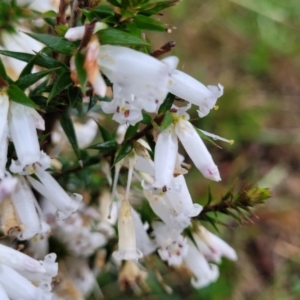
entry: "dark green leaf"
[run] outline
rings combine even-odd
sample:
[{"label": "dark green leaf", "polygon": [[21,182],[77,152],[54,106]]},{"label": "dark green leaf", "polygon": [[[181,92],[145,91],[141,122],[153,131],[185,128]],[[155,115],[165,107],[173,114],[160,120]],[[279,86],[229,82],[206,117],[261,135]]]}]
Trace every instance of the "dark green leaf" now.
[{"label": "dark green leaf", "polygon": [[106,143],[106,141],[110,141],[113,140],[113,137],[111,133],[104,128],[104,127],[97,123],[102,136],[102,138]]},{"label": "dark green leaf", "polygon": [[55,51],[66,55],[71,56],[76,47],[75,44],[67,40],[62,37],[45,34],[33,33],[26,33],[26,34],[35,39],[41,42],[46,45],[50,48]]},{"label": "dark green leaf", "polygon": [[119,30],[111,28],[106,29],[98,31],[98,35],[102,44],[123,45],[131,45],[135,46],[137,45],[150,46],[150,44],[146,41],[129,33]]},{"label": "dark green leaf", "polygon": [[165,1],[160,1],[155,3],[151,3],[144,6],[140,13],[142,14],[149,15],[154,15],[158,13],[162,10],[172,6],[179,2],[181,0],[169,0]]},{"label": "dark green leaf", "polygon": [[170,126],[173,122],[173,117],[172,115],[168,110],[165,114],[164,118],[160,126],[161,130],[164,130]]},{"label": "dark green leaf", "polygon": [[19,77],[19,78],[32,73],[32,70],[35,64],[36,59],[38,58],[40,54],[38,53],[37,55],[33,56],[31,60],[26,64],[21,73]]},{"label": "dark green leaf", "polygon": [[70,86],[69,85],[68,90],[69,106],[72,108],[79,107],[77,106],[82,104],[82,96],[81,92],[79,88],[75,86]]},{"label": "dark green leaf", "polygon": [[158,112],[160,114],[170,110],[172,106],[175,99],[175,95],[174,95],[170,93],[169,93],[164,101],[160,106]]},{"label": "dark green leaf", "polygon": [[114,16],[115,13],[113,9],[110,7],[106,5],[99,5],[91,10],[94,14],[97,17],[101,19],[106,17],[109,16]]},{"label": "dark green leaf", "polygon": [[80,52],[77,52],[75,56],[75,64],[78,77],[81,88],[83,94],[85,94],[86,90],[87,80],[87,75],[86,71],[83,66],[84,66],[85,55]]},{"label": "dark green leaf", "polygon": [[167,30],[167,28],[165,24],[160,21],[154,19],[150,17],[141,15],[136,15],[134,18],[134,22],[137,26],[139,28],[143,30],[159,31],[163,32]]},{"label": "dark green leaf", "polygon": [[46,70],[31,74],[29,74],[19,78],[15,83],[20,89],[24,90],[29,87],[36,82],[50,73],[53,72],[53,69],[49,69],[51,70]]},{"label": "dark green leaf", "polygon": [[107,0],[107,2],[108,2],[114,6],[120,7],[121,6],[120,1],[116,0]]},{"label": "dark green leaf", "polygon": [[0,76],[3,80],[8,81],[8,76],[7,76],[5,68],[1,59],[0,57]]},{"label": "dark green leaf", "polygon": [[211,201],[212,203],[212,198],[211,189],[209,185],[208,188],[208,198],[207,205],[210,205]]},{"label": "dark green leaf", "polygon": [[70,76],[70,72],[67,71],[63,73],[59,75],[59,76],[55,82],[49,96],[48,102],[50,102],[53,98],[73,84],[73,83]]},{"label": "dark green leaf", "polygon": [[146,113],[142,112],[143,118],[143,120],[141,121],[143,124],[150,125],[152,124],[152,119],[150,115]]},{"label": "dark green leaf", "polygon": [[67,109],[65,109],[61,115],[60,118],[60,122],[63,129],[79,161],[81,158],[80,153],[74,127],[73,124],[70,114],[69,110]]},{"label": "dark green leaf", "polygon": [[127,129],[125,136],[125,140],[128,139],[129,139],[137,132],[139,125],[139,123],[135,124],[134,126],[130,125]]},{"label": "dark green leaf", "polygon": [[98,100],[98,99],[95,95],[91,95],[93,96],[90,96],[90,99],[88,107],[88,111],[93,108],[96,104]]},{"label": "dark green leaf", "polygon": [[11,100],[18,103],[31,107],[35,108],[36,106],[36,104],[16,85],[12,84],[13,85],[10,85],[7,91],[10,100]]},{"label": "dark green leaf", "polygon": [[[68,68],[66,65],[48,56],[43,54],[39,54],[36,58],[35,63],[37,65],[46,68],[55,68],[59,67]],[[26,53],[9,51],[4,50],[0,50],[0,54],[18,59],[19,60],[27,62],[30,62],[36,55]]]},{"label": "dark green leaf", "polygon": [[116,141],[112,140],[108,141],[107,141],[96,144],[89,147],[87,148],[90,149],[96,149],[102,151],[100,152],[116,150],[118,146],[118,143]]},{"label": "dark green leaf", "polygon": [[118,162],[124,158],[131,152],[133,148],[133,144],[132,143],[128,141],[129,142],[125,142],[120,149],[114,161],[114,164],[118,163]]}]

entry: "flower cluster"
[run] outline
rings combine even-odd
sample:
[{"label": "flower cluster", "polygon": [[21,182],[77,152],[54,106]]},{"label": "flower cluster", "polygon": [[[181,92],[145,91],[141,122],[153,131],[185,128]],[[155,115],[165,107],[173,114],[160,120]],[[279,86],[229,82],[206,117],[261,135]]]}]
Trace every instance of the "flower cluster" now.
[{"label": "flower cluster", "polygon": [[[99,6],[99,1],[19,1],[12,1],[11,5],[20,5],[22,14],[31,12],[35,20],[24,34],[15,30],[13,34],[0,32],[2,44],[0,53],[7,56],[0,63],[0,223],[5,240],[0,246],[0,299],[81,299],[93,292],[98,299],[102,293],[96,280],[97,275],[106,270],[118,270],[121,289],[129,286],[137,293],[141,292],[137,284],[148,290],[146,282],[147,273],[143,266],[144,259],[156,255],[169,267],[189,271],[192,287],[201,288],[217,280],[222,257],[235,261],[237,257],[235,250],[220,238],[206,229],[197,219],[206,208],[192,198],[186,179],[189,169],[189,158],[201,173],[201,180],[221,181],[221,174],[202,138],[233,142],[194,127],[190,118],[195,107],[199,118],[207,116],[223,93],[223,85],[205,85],[177,68],[179,60],[175,55],[161,58],[140,51],[149,42],[126,31],[148,18],[149,10],[158,13],[157,2],[143,1],[143,5],[135,8],[134,1],[112,1],[117,6]],[[34,27],[56,23],[49,31],[57,34],[32,33]],[[111,116],[119,128],[113,133],[102,124]],[[127,2],[133,15],[120,17]],[[10,248],[5,244],[18,245],[23,252]],[[55,249],[60,262],[58,267],[55,253],[47,254]],[[14,24],[22,30],[25,23]],[[148,8],[142,15],[138,12],[144,7]],[[173,6],[177,1],[163,1]],[[110,27],[113,22],[119,22],[119,26]],[[188,155],[186,161],[181,149]],[[111,38],[118,39],[121,33],[120,43]],[[94,139],[99,143],[91,145]],[[75,155],[70,154],[72,146]],[[12,58],[25,61],[20,63]],[[58,12],[52,20],[53,12]]]}]

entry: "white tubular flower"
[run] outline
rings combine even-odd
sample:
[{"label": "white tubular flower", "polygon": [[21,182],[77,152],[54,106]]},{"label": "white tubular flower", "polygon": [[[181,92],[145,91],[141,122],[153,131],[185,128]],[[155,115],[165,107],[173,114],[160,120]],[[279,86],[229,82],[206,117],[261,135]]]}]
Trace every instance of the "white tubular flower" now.
[{"label": "white tubular flower", "polygon": [[38,113],[32,108],[13,102],[11,102],[9,112],[9,127],[10,135],[15,147],[17,154],[19,160],[22,166],[29,165],[39,161],[40,155],[40,150],[36,128],[43,130],[45,129],[44,125],[44,121]]},{"label": "white tubular flower", "polygon": [[43,287],[37,287],[27,279],[10,267],[5,265],[0,265],[0,283],[5,291],[7,295],[10,299],[15,299],[30,300],[34,299],[45,300],[53,300],[53,295],[50,290]]},{"label": "white tubular flower", "polygon": [[154,158],[155,172],[155,182],[153,186],[157,188],[169,187],[170,182],[173,178],[174,168],[175,170],[176,159],[178,151],[178,141],[175,132],[173,123],[167,129],[161,132],[158,136],[156,145],[155,150]]},{"label": "white tubular flower", "polygon": [[113,118],[111,118],[120,124],[127,124],[134,125],[138,122],[142,120],[143,116],[140,108],[136,106],[132,100],[127,100],[124,93],[118,84],[114,84],[114,99],[110,102],[101,102],[101,107],[103,111],[108,114],[114,113]]},{"label": "white tubular flower", "polygon": [[134,225],[134,223],[131,212],[131,206],[128,200],[124,199],[121,203],[119,214],[118,225],[119,240],[118,247],[118,251],[113,252],[113,256],[118,260],[135,260],[141,258],[143,255],[140,250],[136,248],[136,235]]},{"label": "white tubular flower", "polygon": [[[69,28],[65,34],[65,38],[71,41],[74,41],[79,40],[83,38],[85,33],[85,26],[76,26],[78,27],[70,28]],[[100,22],[96,22],[95,25],[93,32],[94,33],[95,33],[100,30],[105,29],[108,27],[105,23]]]},{"label": "white tubular flower", "polygon": [[194,204],[193,202],[186,183],[185,179],[183,175],[179,175],[179,176],[173,178],[172,183],[172,185],[178,187],[179,191],[177,192],[173,192],[171,188],[171,190],[166,192],[166,196],[168,197],[170,202],[177,214],[183,213],[185,215],[189,217],[193,217],[198,216],[202,209],[202,206],[196,203]]},{"label": "white tubular flower", "polygon": [[56,258],[56,254],[52,253],[45,256],[44,261],[38,261],[32,258],[25,254],[6,246],[0,244],[0,265],[4,264],[12,268],[22,275],[26,277],[27,279],[45,284],[48,284],[48,288],[51,282],[51,278],[57,275],[58,268],[58,264],[55,262]]},{"label": "white tubular flower", "polygon": [[1,284],[0,285],[0,299],[5,300],[10,300],[8,297],[8,296],[5,290]]},{"label": "white tubular flower", "polygon": [[191,281],[192,286],[196,288],[203,288],[211,283],[216,281],[219,276],[219,271],[217,265],[209,264],[202,253],[201,254],[191,241],[188,241],[188,250],[187,254],[184,258],[184,262],[185,264],[195,276]]},{"label": "white tubular flower", "polygon": [[231,260],[236,261],[237,257],[236,251],[224,241],[220,238],[212,233],[202,226],[199,226],[198,231],[193,234],[194,239],[200,252],[204,255],[207,260],[218,263],[221,261],[221,257],[225,257]]},{"label": "white tubular flower", "polygon": [[167,88],[168,76],[168,68],[165,64],[154,58],[148,55],[126,47],[105,45],[101,47],[98,61],[102,71],[110,80],[113,84],[118,84],[120,88],[126,90],[127,94],[131,94],[135,97],[144,99],[143,101],[157,102],[157,101],[161,103],[165,98],[168,92]]},{"label": "white tubular flower", "polygon": [[198,134],[195,129],[190,123],[189,121],[182,119],[184,118],[179,118],[179,119],[175,126],[175,130],[180,140],[186,151],[196,166],[206,178],[216,181],[220,181],[221,180],[218,168],[215,164],[213,160],[211,155],[207,149],[204,143]]},{"label": "white tubular flower", "polygon": [[165,196],[158,195],[154,195],[151,191],[147,190],[144,189],[144,194],[148,201],[150,206],[153,211],[169,228],[177,230],[180,234],[183,230],[183,229],[190,225],[190,218],[185,215],[186,214],[180,213],[176,213],[176,212],[173,207],[168,198],[164,195]]},{"label": "white tubular flower", "polygon": [[22,225],[23,231],[19,234],[18,238],[22,240],[28,239],[32,237],[38,233],[40,233],[41,227],[40,221],[37,212],[36,205],[36,201],[31,189],[28,185],[26,181],[23,176],[18,176],[18,184],[16,188],[11,197],[17,216],[19,220]]},{"label": "white tubular flower", "polygon": [[144,256],[146,256],[155,251],[155,250],[157,246],[154,240],[150,239],[145,229],[141,219],[138,213],[133,209],[131,209],[131,212],[134,224],[136,235],[136,244],[138,249],[142,252]]},{"label": "white tubular flower", "polygon": [[4,177],[0,183],[0,202],[1,202],[7,197],[12,194],[15,189],[17,185],[18,181],[16,178],[8,177],[5,178]]},{"label": "white tubular flower", "polygon": [[160,248],[159,247],[158,252],[162,260],[167,261],[170,266],[175,265],[181,265],[183,258],[187,253],[188,247],[186,240],[178,231],[172,229],[160,222],[153,222],[152,226],[154,230],[155,239]]},{"label": "white tubular flower", "polygon": [[84,148],[90,145],[92,141],[93,141],[97,134],[98,128],[97,123],[92,119],[90,119],[86,122],[82,124],[82,123],[75,122],[74,125],[75,132],[78,143],[78,145],[80,148]]},{"label": "white tubular flower", "polygon": [[217,99],[223,95],[223,86],[219,84],[218,86],[206,86],[192,77],[185,73],[178,70],[174,70],[170,76],[169,87],[169,91],[173,94],[181,98],[186,100],[195,105],[200,106],[198,111],[199,117],[203,117],[207,115],[211,109],[215,106]]},{"label": "white tubular flower", "polygon": [[40,166],[36,164],[35,169],[35,174],[39,177],[40,182],[36,180],[32,177],[28,176],[29,181],[34,188],[48,200],[54,204],[57,209],[57,215],[59,219],[64,219],[68,217],[77,210],[79,206],[82,199],[82,196],[78,194],[72,194],[70,197],[51,175]]}]

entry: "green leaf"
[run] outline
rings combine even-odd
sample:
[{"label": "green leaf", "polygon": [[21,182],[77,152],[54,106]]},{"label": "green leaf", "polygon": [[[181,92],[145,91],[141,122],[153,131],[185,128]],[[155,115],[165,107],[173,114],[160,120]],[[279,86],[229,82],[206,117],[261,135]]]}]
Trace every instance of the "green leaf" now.
[{"label": "green leaf", "polygon": [[67,109],[65,109],[62,113],[59,119],[62,127],[78,159],[79,161],[81,158],[80,153],[74,127],[73,124],[70,114],[69,110]]},{"label": "green leaf", "polygon": [[21,73],[19,77],[19,78],[32,73],[32,70],[35,64],[35,62],[37,58],[40,54],[38,53],[37,55],[33,56],[31,60],[26,64]]},{"label": "green leaf", "polygon": [[110,141],[114,139],[113,138],[112,134],[108,131],[102,126],[98,123],[97,124],[99,129],[102,136],[102,138],[106,143],[106,141]]},{"label": "green leaf", "polygon": [[93,96],[90,96],[90,99],[88,107],[88,111],[93,108],[96,104],[98,100],[98,99],[95,95],[91,95]]},{"label": "green leaf", "polygon": [[100,5],[89,11],[92,12],[94,16],[100,19],[106,18],[106,17],[110,16],[114,16],[115,13],[113,9],[110,7],[106,5]]},{"label": "green leaf", "polygon": [[160,126],[161,130],[164,130],[170,126],[173,122],[174,121],[173,118],[172,114],[171,114],[168,110],[165,114],[164,118]]},{"label": "green leaf", "polygon": [[158,112],[160,114],[170,110],[172,106],[175,99],[175,95],[174,95],[170,93],[169,93],[164,101],[160,106]]},{"label": "green leaf", "polygon": [[68,31],[68,27],[66,25],[62,24],[55,26],[55,30],[59,36],[63,37],[66,33]]},{"label": "green leaf", "polygon": [[114,161],[114,164],[116,164],[121,160],[127,156],[132,150],[133,148],[133,144],[129,141],[128,141],[124,143],[120,149]]},{"label": "green leaf", "polygon": [[31,74],[29,74],[19,78],[15,83],[20,89],[24,90],[29,87],[36,82],[50,73],[53,72],[54,69],[48,69],[50,70],[46,70]]},{"label": "green leaf", "polygon": [[208,186],[208,198],[207,205],[211,205],[210,204],[212,201],[212,195],[210,186]]},{"label": "green leaf", "polygon": [[75,44],[67,40],[62,37],[45,34],[33,33],[29,33],[25,32],[26,34],[35,39],[46,45],[50,48],[55,51],[66,55],[71,56],[76,47]]},{"label": "green leaf", "polygon": [[53,68],[62,67],[66,69],[68,69],[68,67],[64,64],[48,56],[41,53],[40,53],[36,55],[26,53],[9,51],[4,50],[0,50],[0,54],[10,57],[15,58],[22,61],[29,62],[35,57],[36,57],[35,62],[36,65],[49,69],[49,68]]},{"label": "green leaf", "polygon": [[33,108],[36,108],[36,104],[17,86],[13,84],[11,85],[10,85],[7,91],[10,100]]},{"label": "green leaf", "polygon": [[77,106],[82,104],[82,96],[81,92],[79,88],[75,86],[70,86],[69,85],[68,90],[69,106],[72,108],[79,107]]},{"label": "green leaf", "polygon": [[150,46],[150,44],[146,41],[129,33],[119,30],[111,28],[101,30],[97,33],[99,37],[102,44],[121,45],[129,45],[136,46],[140,45],[145,46]]},{"label": "green leaf", "polygon": [[152,119],[150,115],[144,112],[142,112],[143,118],[141,122],[142,123],[147,125],[151,125],[152,123]]},{"label": "green leaf", "polygon": [[120,7],[121,6],[120,1],[116,0],[107,0],[107,2],[108,2],[114,6]]},{"label": "green leaf", "polygon": [[117,149],[118,145],[118,143],[116,141],[112,140],[103,142],[93,145],[89,146],[88,149],[96,149],[102,151],[100,152],[108,151],[112,151]]},{"label": "green leaf", "polygon": [[7,76],[5,68],[1,59],[0,57],[0,76],[3,80],[8,81],[9,77]]},{"label": "green leaf", "polygon": [[86,71],[83,66],[84,66],[85,55],[80,52],[77,52],[75,56],[75,64],[78,77],[81,89],[83,94],[85,94],[86,90],[87,80],[87,75]]},{"label": "green leaf", "polygon": [[158,31],[165,32],[167,29],[166,25],[160,21],[147,16],[141,15],[136,15],[134,18],[134,22],[137,26],[139,28],[143,30]]},{"label": "green leaf", "polygon": [[63,91],[73,84],[73,83],[70,76],[70,72],[67,71],[63,73],[59,75],[59,76],[55,82],[51,91],[48,99],[48,103],[56,96]]},{"label": "green leaf", "polygon": [[134,135],[137,131],[139,127],[139,123],[135,124],[134,126],[130,125],[127,129],[125,136],[125,140],[128,139],[129,139],[134,136]]},{"label": "green leaf", "polygon": [[144,6],[143,5],[143,9],[139,12],[142,14],[149,15],[154,15],[158,13],[162,10],[175,5],[181,0],[168,0],[166,1],[160,1],[155,3],[151,3]]}]

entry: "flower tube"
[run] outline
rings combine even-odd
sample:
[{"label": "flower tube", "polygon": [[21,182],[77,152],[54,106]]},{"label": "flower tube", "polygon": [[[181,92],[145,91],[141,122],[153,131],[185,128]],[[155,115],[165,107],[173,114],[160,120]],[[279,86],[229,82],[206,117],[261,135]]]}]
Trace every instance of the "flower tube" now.
[{"label": "flower tube", "polygon": [[131,206],[128,200],[124,199],[121,203],[119,214],[118,224],[119,240],[118,247],[118,251],[113,252],[113,256],[118,260],[135,260],[141,258],[143,255],[140,250],[136,248],[136,235],[134,225],[134,223],[131,212]]},{"label": "flower tube", "polygon": [[204,143],[198,134],[195,129],[190,123],[190,122],[181,118],[178,121],[175,126],[175,130],[178,136],[178,137],[186,151],[196,166],[206,178],[216,181],[220,181],[221,180],[218,168],[215,164],[213,160],[211,155],[207,149]]}]

